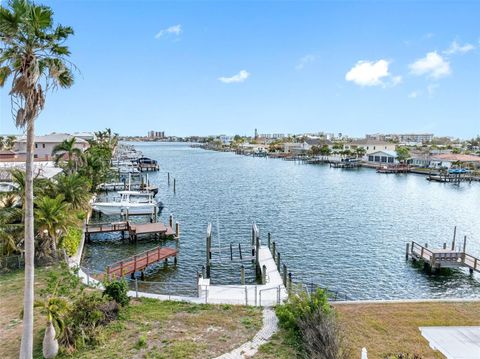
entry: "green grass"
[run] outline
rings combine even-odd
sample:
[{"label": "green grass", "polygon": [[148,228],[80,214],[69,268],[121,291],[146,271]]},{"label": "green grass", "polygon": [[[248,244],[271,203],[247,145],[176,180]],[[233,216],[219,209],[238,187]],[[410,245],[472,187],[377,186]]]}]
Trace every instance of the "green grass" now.
[{"label": "green grass", "polygon": [[[102,328],[99,333],[99,344],[95,347],[81,350],[70,356],[63,354],[58,358],[129,358],[133,357],[144,358],[208,358],[220,355],[233,349],[251,339],[262,326],[262,316],[260,308],[224,305],[206,305],[141,298],[131,300],[131,305],[121,311],[119,319]],[[2,335],[2,344],[0,348],[0,358],[17,358],[21,332],[21,321],[19,315],[22,308],[23,270],[0,275],[0,293],[2,293],[2,306],[0,306],[0,331]],[[41,345],[45,323],[45,318],[36,311],[35,322],[35,358],[42,358]],[[45,281],[49,272],[56,269],[38,269],[36,273],[35,286],[36,292],[45,285]]]}]

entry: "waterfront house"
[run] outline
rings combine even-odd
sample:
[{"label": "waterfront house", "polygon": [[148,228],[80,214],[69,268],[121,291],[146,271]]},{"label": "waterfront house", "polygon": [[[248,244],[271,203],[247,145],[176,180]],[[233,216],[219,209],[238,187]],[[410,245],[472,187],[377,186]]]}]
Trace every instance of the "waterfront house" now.
[{"label": "waterfront house", "polygon": [[398,163],[397,158],[397,154],[395,151],[383,150],[382,151],[378,151],[372,152],[366,155],[367,161],[368,163],[375,164],[381,164],[381,165]]},{"label": "waterfront house", "polygon": [[[73,137],[75,137],[75,147],[80,149],[84,151],[89,147],[89,143],[85,140],[65,133],[53,133],[43,136],[36,136],[35,139],[34,158],[37,160],[42,160],[47,161],[53,159],[52,154],[53,149],[59,144],[66,140],[69,140]],[[19,137],[16,141],[14,147],[14,151],[18,154],[24,156],[26,153],[26,137]]]},{"label": "waterfront house", "polygon": [[375,152],[380,151],[395,151],[397,145],[394,143],[383,141],[372,139],[360,139],[358,140],[353,140],[348,142],[344,144],[343,149],[348,150],[354,151],[358,148],[362,148],[367,152],[365,152],[367,156]]},{"label": "waterfront house", "polygon": [[311,147],[307,142],[294,143],[288,142],[287,143],[283,143],[283,152],[288,154],[297,155],[306,154],[307,152]]},{"label": "waterfront house", "polygon": [[474,168],[480,168],[480,156],[475,155],[459,154],[447,153],[449,154],[440,154],[432,155],[430,165],[431,168],[450,168],[458,163],[462,166],[470,166]]}]

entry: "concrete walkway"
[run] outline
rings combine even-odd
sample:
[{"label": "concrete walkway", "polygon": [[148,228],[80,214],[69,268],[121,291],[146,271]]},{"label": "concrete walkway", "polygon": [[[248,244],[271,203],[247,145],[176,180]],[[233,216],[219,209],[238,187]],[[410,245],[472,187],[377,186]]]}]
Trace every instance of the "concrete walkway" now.
[{"label": "concrete walkway", "polygon": [[431,348],[439,351],[447,357],[447,359],[476,359],[480,358],[480,327],[470,326],[472,327],[421,327],[419,328],[422,334],[429,342]]},{"label": "concrete walkway", "polygon": [[226,353],[216,358],[217,359],[240,359],[249,358],[256,354],[260,346],[268,342],[272,335],[277,331],[278,327],[278,320],[273,309],[271,308],[265,308],[263,311],[263,326],[261,329],[254,337],[251,341],[245,343],[239,347],[228,353]]}]

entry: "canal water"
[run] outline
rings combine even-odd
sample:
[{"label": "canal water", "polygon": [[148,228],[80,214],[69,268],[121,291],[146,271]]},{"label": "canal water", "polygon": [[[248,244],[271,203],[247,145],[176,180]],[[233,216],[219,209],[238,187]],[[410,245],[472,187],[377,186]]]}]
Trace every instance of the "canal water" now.
[{"label": "canal water", "polygon": [[[296,281],[311,282],[339,291],[352,299],[366,299],[480,297],[480,277],[461,270],[444,271],[439,275],[428,275],[420,267],[405,261],[405,244],[413,240],[434,247],[441,247],[444,242],[452,243],[453,227],[457,225],[457,243],[463,243],[463,236],[467,235],[467,251],[480,258],[480,183],[455,185],[429,182],[421,175],[378,174],[372,169],[334,169],[324,165],[309,165],[276,159],[256,158],[191,148],[186,144],[152,143],[134,143],[148,157],[159,160],[161,171],[149,173],[149,180],[159,186],[158,198],[164,205],[160,220],[166,223],[170,214],[181,224],[181,236],[179,242],[165,240],[162,245],[179,246],[178,266],[159,264],[148,271],[147,280],[159,283],[143,289],[161,292],[167,288],[181,288],[179,294],[192,294],[195,290],[195,276],[205,262],[205,236],[207,225],[211,221],[213,229],[213,249],[220,249],[212,268],[212,284],[240,284],[240,261],[230,262],[229,244],[234,243],[234,256],[238,259],[238,243],[242,244],[244,257],[250,240],[251,226],[254,221],[259,227],[262,241],[266,244],[267,232],[271,232],[283,260]],[[94,238],[92,243],[87,245],[82,266],[102,271],[106,265],[157,245],[156,241],[142,241],[131,245],[117,234],[110,234]],[[248,281],[254,282],[251,263],[245,264]],[[171,177],[171,186],[167,186],[167,171]],[[176,178],[176,193],[173,193],[173,178]]]}]

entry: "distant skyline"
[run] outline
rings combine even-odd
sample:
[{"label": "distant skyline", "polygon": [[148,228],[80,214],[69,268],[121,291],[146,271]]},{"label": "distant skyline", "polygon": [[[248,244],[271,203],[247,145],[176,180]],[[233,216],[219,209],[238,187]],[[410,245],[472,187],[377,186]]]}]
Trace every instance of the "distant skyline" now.
[{"label": "distant skyline", "polygon": [[[94,131],[108,127],[122,135],[146,135],[151,129],[178,136],[224,134],[252,135],[255,128],[261,133],[299,133],[323,131],[360,137],[368,133],[431,132],[438,136],[447,135],[466,139],[480,134],[480,28],[478,24],[480,2],[414,1],[402,2],[353,1],[349,2],[318,1],[314,2],[246,2],[82,1],[36,1],[52,7],[57,22],[74,27],[75,34],[68,43],[72,53],[71,59],[80,69],[73,88],[48,94],[46,107],[36,122],[36,133]],[[0,90],[0,134],[19,133],[10,114],[9,85]]]}]

